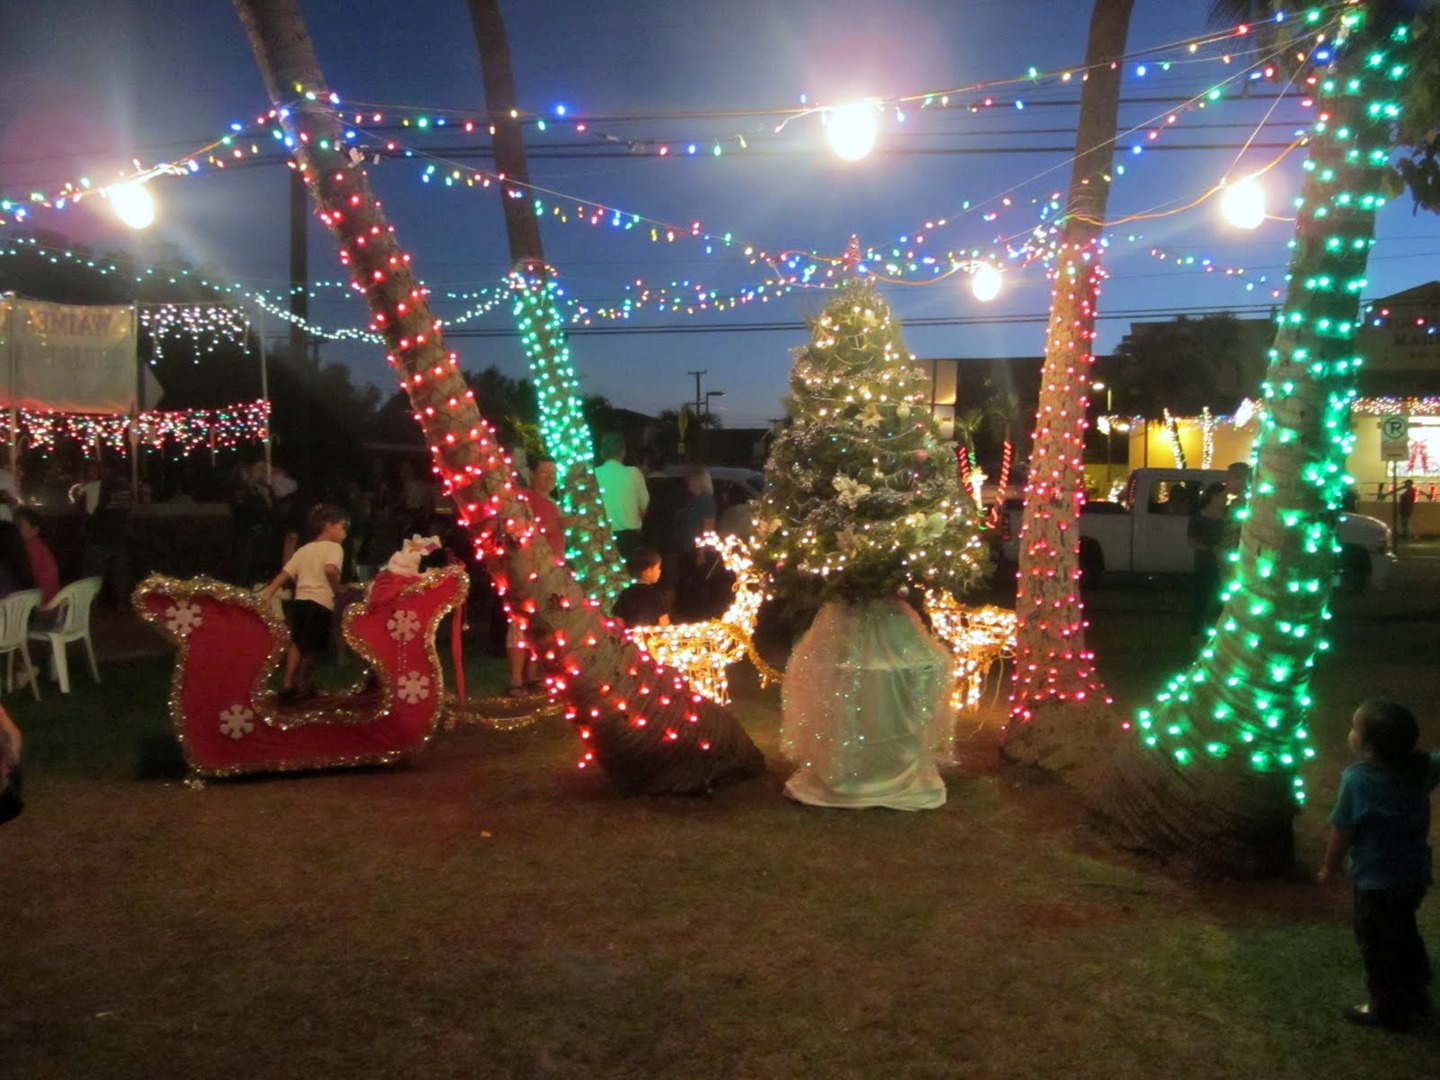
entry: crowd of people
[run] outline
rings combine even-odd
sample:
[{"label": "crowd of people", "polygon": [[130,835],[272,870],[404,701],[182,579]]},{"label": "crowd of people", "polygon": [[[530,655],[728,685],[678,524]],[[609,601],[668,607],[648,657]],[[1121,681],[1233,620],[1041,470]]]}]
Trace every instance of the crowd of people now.
[{"label": "crowd of people", "polygon": [[[178,572],[203,572],[248,588],[265,586],[303,545],[316,539],[308,519],[317,504],[335,505],[346,517],[339,581],[342,587],[364,580],[412,535],[439,535],[477,579],[471,610],[488,606],[496,638],[506,634],[504,615],[485,588],[485,571],[472,561],[470,539],[455,528],[452,510],[439,499],[429,469],[405,460],[374,481],[358,479],[326,483],[297,482],[282,464],[249,459],[221,474],[197,461],[156,481],[133,484],[127,460],[76,459],[67,467],[52,459],[32,482],[17,467],[0,469],[0,599],[19,589],[38,588],[47,603],[67,580],[97,575],[103,583],[97,606],[128,610],[130,589],[144,572],[168,562],[155,543],[176,543],[182,525],[146,531],[136,527],[136,508],[148,503],[228,505],[227,545],[206,547],[203,566]],[[696,542],[706,531],[746,529],[746,506],[720,506],[707,468],[697,465],[685,469],[683,494],[677,497],[672,473],[653,504],[648,480],[656,471],[628,463],[624,437],[612,432],[599,439],[595,475],[621,561],[647,549],[660,560],[652,600],[628,619],[693,621],[718,615],[728,604],[731,582],[713,551]],[[563,550],[563,525],[558,522],[555,463],[542,458],[529,468],[517,453],[524,489],[554,549]],[[512,687],[534,688],[533,668],[523,664],[513,673]]]},{"label": "crowd of people", "polygon": [[[227,576],[240,585],[262,588],[267,601],[286,585],[302,586],[297,553],[322,537],[312,514],[317,505],[333,506],[345,521],[326,558],[340,552],[338,580],[327,586],[336,594],[365,579],[411,535],[437,535],[454,560],[466,563],[472,574],[471,623],[488,628],[491,649],[508,657],[508,693],[517,696],[538,692],[540,681],[531,651],[504,613],[483,566],[474,563],[470,538],[456,528],[450,508],[439,503],[429,474],[403,461],[382,483],[370,488],[358,482],[311,491],[297,484],[284,469],[256,461],[235,467],[226,494],[232,521],[233,547]],[[627,626],[707,619],[720,614],[728,604],[733,582],[713,550],[697,542],[707,531],[747,531],[748,506],[719,504],[708,469],[700,464],[685,467],[683,496],[677,501],[667,481],[664,497],[652,500],[650,482],[656,471],[628,463],[626,441],[616,432],[599,438],[595,477],[619,558],[630,567],[643,604],[632,598],[617,606],[613,614]],[[528,462],[523,452],[514,454],[522,497],[528,502],[550,549],[564,557],[565,542],[555,462],[544,456]],[[286,690],[303,699],[310,692],[307,663],[310,647],[298,648],[298,655],[287,661]],[[325,608],[325,560],[312,567],[306,581],[307,599]]]},{"label": "crowd of people", "polygon": [[[62,517],[71,532],[68,548],[78,551],[79,556],[68,568],[70,578],[98,576],[110,586],[116,604],[128,602],[129,581],[124,560],[131,502],[130,486],[118,472],[102,470],[97,463],[89,462],[68,489],[67,500],[72,512]],[[20,590],[39,590],[41,609],[31,619],[37,627],[54,620],[54,613],[45,609],[62,587],[62,568],[47,534],[54,524],[35,504],[20,501],[22,473],[18,465],[0,469],[0,600]]]},{"label": "crowd of people", "polygon": [[749,535],[748,505],[742,501],[721,506],[708,467],[694,462],[684,466],[683,491],[679,499],[652,500],[647,469],[622,463],[626,447],[618,434],[609,434],[600,441],[604,463],[596,469],[596,478],[620,556],[625,560],[635,584],[646,586],[646,603],[638,609],[621,608],[615,614],[630,626],[644,614],[646,623],[701,621],[719,616],[729,604],[734,581],[713,549],[700,543],[704,534]]},{"label": "crowd of people", "polygon": [[[34,478],[22,477],[19,467],[0,468],[0,596],[38,586],[46,602],[68,580],[98,575],[104,582],[97,606],[128,610],[130,588],[149,569],[169,567],[165,545],[179,542],[181,525],[160,529],[139,525],[136,508],[152,502],[228,506],[229,520],[218,519],[213,538],[229,537],[223,545],[207,544],[197,565],[175,571],[183,574],[202,572],[249,588],[269,582],[300,546],[310,541],[307,515],[320,502],[341,507],[348,520],[341,584],[362,581],[411,535],[439,535],[469,564],[470,539],[456,534],[452,509],[439,498],[430,471],[421,462],[405,462],[344,481],[298,482],[283,464],[251,459],[221,471],[199,459],[133,485],[128,460],[108,457],[47,461]],[[626,440],[615,432],[600,437],[595,474],[621,561],[644,546],[660,555],[658,592],[666,602],[666,615],[679,621],[714,617],[727,606],[731,581],[713,552],[696,541],[705,531],[746,531],[749,507],[719,499],[707,468],[697,465],[686,468],[682,493],[673,468],[653,502],[649,482],[659,470],[627,462]],[[529,499],[541,506],[543,482],[533,484],[522,453],[516,455]],[[537,462],[542,476],[555,467],[544,460]]]}]

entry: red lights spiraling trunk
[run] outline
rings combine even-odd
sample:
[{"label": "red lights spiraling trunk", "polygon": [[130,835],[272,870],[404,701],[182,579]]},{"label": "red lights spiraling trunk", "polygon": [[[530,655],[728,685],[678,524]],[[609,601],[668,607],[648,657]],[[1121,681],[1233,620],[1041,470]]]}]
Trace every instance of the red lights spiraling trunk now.
[{"label": "red lights spiraling trunk", "polygon": [[1017,609],[1018,648],[1005,746],[1010,757],[1044,766],[1050,749],[1071,739],[1071,719],[1110,704],[1086,645],[1084,607],[1079,592],[1079,517],[1085,496],[1082,463],[1100,271],[1100,236],[1107,204],[1120,91],[1121,69],[1133,0],[1095,0],[1089,32],[1074,163],[1054,275],[1054,286],[1034,438],[1019,539]]},{"label": "red lights spiraling trunk", "polygon": [[699,792],[727,779],[757,775],[764,768],[760,753],[728,712],[694,694],[674,671],[658,667],[609,626],[535,530],[527,505],[517,497],[514,475],[489,426],[481,418],[428,301],[371,188],[359,156],[347,153],[342,122],[324,79],[295,0],[234,0],[273,104],[289,137],[293,157],[371,312],[374,330],[386,338],[390,361],[410,397],[445,492],[501,586],[513,590],[514,600],[543,642],[557,690],[590,749],[585,759],[599,762],[615,785],[627,791]]}]

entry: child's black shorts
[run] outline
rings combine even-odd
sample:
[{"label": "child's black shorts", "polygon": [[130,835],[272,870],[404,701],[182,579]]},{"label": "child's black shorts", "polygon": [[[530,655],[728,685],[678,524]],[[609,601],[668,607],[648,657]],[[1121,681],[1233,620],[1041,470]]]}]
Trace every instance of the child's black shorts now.
[{"label": "child's black shorts", "polygon": [[316,602],[308,600],[296,600],[291,608],[291,640],[303,656],[316,656],[325,653],[329,648],[333,616],[331,610]]}]

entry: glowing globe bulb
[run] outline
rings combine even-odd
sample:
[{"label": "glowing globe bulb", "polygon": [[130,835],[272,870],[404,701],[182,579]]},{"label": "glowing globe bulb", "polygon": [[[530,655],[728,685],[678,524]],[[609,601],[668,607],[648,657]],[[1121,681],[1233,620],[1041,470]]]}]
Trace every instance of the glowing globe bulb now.
[{"label": "glowing globe bulb", "polygon": [[827,135],[831,148],[837,156],[846,161],[858,161],[867,156],[873,147],[877,136],[876,110],[872,104],[857,103],[828,109],[826,113]]},{"label": "glowing globe bulb", "polygon": [[982,302],[989,302],[995,299],[1001,290],[1002,284],[1002,275],[1000,270],[988,263],[980,263],[972,270],[971,281],[971,290],[976,299]]},{"label": "glowing globe bulb", "polygon": [[154,222],[156,214],[156,207],[152,197],[141,182],[135,181],[106,189],[105,193],[117,217],[128,227],[136,230],[146,228]]},{"label": "glowing globe bulb", "polygon": [[1233,227],[1249,230],[1257,228],[1266,218],[1265,191],[1253,176],[1226,187],[1221,199],[1221,212]]}]

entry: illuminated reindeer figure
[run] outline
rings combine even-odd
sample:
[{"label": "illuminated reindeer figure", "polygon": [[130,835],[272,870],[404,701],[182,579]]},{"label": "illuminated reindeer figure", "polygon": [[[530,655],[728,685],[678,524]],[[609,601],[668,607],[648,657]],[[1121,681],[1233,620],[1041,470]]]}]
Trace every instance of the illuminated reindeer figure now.
[{"label": "illuminated reindeer figure", "polygon": [[1016,652],[1016,617],[1014,611],[989,605],[968,608],[948,593],[933,591],[926,593],[925,604],[934,632],[952,653],[955,684],[950,703],[956,711],[978,710],[992,665],[1014,659]]},{"label": "illuminated reindeer figure", "polygon": [[628,629],[629,636],[658,662],[681,671],[693,689],[721,705],[729,703],[727,667],[749,655],[765,682],[779,677],[754,651],[753,636],[760,606],[766,598],[765,577],[755,569],[747,542],[735,536],[720,537],[712,532],[699,537],[697,544],[717,549],[727,570],[735,575],[734,597],[728,609],[718,619],[665,626],[644,626]]}]

